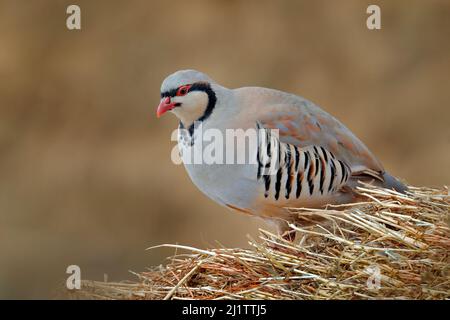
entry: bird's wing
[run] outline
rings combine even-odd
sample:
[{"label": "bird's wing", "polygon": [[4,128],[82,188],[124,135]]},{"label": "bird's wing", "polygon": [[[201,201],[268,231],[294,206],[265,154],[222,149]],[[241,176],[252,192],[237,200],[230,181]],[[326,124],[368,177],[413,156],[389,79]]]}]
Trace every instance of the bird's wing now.
[{"label": "bird's wing", "polygon": [[[279,135],[280,141],[301,147],[305,147],[314,145],[323,147],[334,154],[337,158],[343,160],[351,169],[352,173],[373,176],[382,180],[383,166],[378,160],[360,140],[346,127],[335,118],[311,102],[297,96],[284,93],[279,91],[259,88],[258,97],[253,102],[248,104],[253,105],[253,112],[264,127],[279,130]],[[252,95],[257,94],[254,91]]]}]

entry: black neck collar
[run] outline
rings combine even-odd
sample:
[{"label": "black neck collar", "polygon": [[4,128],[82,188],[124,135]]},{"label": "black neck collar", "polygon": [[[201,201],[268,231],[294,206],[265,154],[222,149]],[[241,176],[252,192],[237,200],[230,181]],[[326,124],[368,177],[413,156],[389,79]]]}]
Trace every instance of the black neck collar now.
[{"label": "black neck collar", "polygon": [[[215,107],[217,100],[216,94],[212,89],[209,83],[203,82],[194,83],[190,88],[188,92],[195,91],[201,91],[205,92],[208,96],[208,104],[202,116],[192,123],[187,129],[192,138],[194,132],[196,123],[202,122],[209,118],[213,111]],[[180,120],[179,129],[185,129],[184,125]]]}]

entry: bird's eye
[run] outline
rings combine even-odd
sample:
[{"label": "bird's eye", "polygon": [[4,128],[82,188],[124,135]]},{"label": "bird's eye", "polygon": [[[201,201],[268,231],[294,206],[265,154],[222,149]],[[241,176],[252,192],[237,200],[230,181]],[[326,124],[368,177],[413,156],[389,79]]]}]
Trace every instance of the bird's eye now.
[{"label": "bird's eye", "polygon": [[187,94],[189,90],[190,86],[191,87],[190,85],[185,85],[187,86],[181,86],[177,91],[176,96],[183,96]]}]

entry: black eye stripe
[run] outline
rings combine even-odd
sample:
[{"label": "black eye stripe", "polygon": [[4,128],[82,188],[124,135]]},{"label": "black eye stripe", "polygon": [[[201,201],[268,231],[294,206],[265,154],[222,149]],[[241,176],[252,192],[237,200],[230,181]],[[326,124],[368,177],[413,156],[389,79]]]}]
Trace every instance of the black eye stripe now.
[{"label": "black eye stripe", "polygon": [[202,91],[207,92],[211,90],[211,87],[209,83],[205,82],[199,82],[192,84],[192,85],[189,90],[189,92],[194,91]]},{"label": "black eye stripe", "polygon": [[163,92],[162,94],[161,92],[161,98],[168,97],[172,97],[176,96],[177,89],[171,89],[173,90]]},{"label": "black eye stripe", "polygon": [[[209,83],[205,82],[198,82],[191,85],[191,86],[188,91],[187,89],[186,95],[189,92],[196,91],[200,91],[207,92],[211,90],[211,87]],[[177,92],[179,88],[175,88],[168,91],[162,92],[161,94],[161,98],[168,97],[175,97]]]}]

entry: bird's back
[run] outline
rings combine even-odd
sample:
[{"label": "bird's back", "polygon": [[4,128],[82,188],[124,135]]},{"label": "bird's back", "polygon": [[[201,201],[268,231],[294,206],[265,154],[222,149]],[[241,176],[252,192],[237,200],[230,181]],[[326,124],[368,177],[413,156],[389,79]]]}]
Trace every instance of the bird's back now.
[{"label": "bird's back", "polygon": [[322,146],[347,163],[354,172],[363,171],[368,169],[377,172],[384,172],[383,166],[364,144],[345,126],[338,120],[313,103],[301,97],[276,90],[256,87],[246,87],[234,90],[239,102],[236,107],[241,108],[243,124],[250,125],[256,121],[260,122],[266,127],[272,129],[279,129],[280,141],[301,147],[305,147],[313,145]]}]

